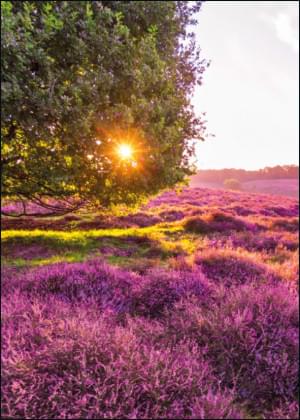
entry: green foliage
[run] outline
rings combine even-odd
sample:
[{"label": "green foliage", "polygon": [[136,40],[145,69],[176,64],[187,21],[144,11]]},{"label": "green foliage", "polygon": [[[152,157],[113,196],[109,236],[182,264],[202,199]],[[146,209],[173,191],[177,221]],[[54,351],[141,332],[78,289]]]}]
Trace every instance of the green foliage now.
[{"label": "green foliage", "polygon": [[[41,203],[45,198],[64,199],[72,197],[105,207],[120,203],[133,204],[163,188],[173,186],[191,172],[189,157],[194,153],[191,139],[204,138],[204,123],[195,116],[190,101],[190,95],[195,85],[200,82],[207,63],[200,59],[192,34],[188,34],[187,28],[195,24],[194,15],[200,8],[202,2],[162,1],[78,1],[74,2],[60,1],[43,2],[33,1],[5,1],[1,3],[2,103],[1,127],[2,149],[2,193],[6,196],[15,196]],[[116,144],[122,140],[132,144],[137,167],[117,158],[115,151]]]}]

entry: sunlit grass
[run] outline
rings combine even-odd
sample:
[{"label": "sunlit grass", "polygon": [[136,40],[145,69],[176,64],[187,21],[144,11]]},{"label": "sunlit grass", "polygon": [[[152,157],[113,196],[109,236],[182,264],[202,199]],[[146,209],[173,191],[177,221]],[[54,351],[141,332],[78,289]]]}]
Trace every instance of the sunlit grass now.
[{"label": "sunlit grass", "polygon": [[[157,225],[144,228],[116,229],[110,229],[79,231],[68,232],[62,231],[38,230],[7,230],[1,232],[1,240],[3,244],[15,244],[27,246],[34,245],[44,245],[54,250],[55,254],[49,257],[40,257],[34,254],[34,249],[31,258],[3,258],[3,263],[8,266],[25,267],[39,266],[61,262],[82,262],[89,258],[100,257],[115,265],[126,266],[134,265],[132,260],[139,259],[147,261],[154,255],[161,260],[164,260],[180,253],[186,253],[190,241],[186,240],[181,241],[178,235],[183,229],[179,226],[173,226]],[[132,254],[127,256],[109,255],[104,254],[100,251],[106,247],[112,247],[112,255],[115,250],[132,250]],[[134,240],[140,238],[145,238],[145,242],[135,244]],[[126,241],[131,238],[134,242]]]},{"label": "sunlit grass", "polygon": [[3,258],[1,263],[8,266],[21,267],[33,267],[53,264],[61,262],[82,262],[86,260],[88,254],[78,252],[78,253],[67,254],[63,255],[55,255],[51,257],[47,258],[35,258],[30,260],[21,258],[16,258],[12,259],[8,258]]},{"label": "sunlit grass", "polygon": [[37,229],[32,231],[26,230],[7,230],[1,232],[1,240],[4,242],[12,242],[17,241],[25,243],[33,243],[40,242],[49,244],[55,246],[70,246],[75,245],[86,246],[96,240],[102,238],[124,238],[132,236],[148,237],[149,239],[156,240],[164,239],[165,235],[170,233],[182,231],[182,227],[178,226],[165,227],[156,225],[156,226],[141,228],[115,229],[102,229],[82,231],[77,231],[69,232],[49,230],[46,231]]}]

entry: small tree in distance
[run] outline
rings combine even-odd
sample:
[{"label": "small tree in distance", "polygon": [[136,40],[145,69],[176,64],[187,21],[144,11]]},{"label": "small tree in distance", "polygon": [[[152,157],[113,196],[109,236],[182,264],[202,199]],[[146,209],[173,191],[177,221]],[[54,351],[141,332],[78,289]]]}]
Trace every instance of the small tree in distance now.
[{"label": "small tree in distance", "polygon": [[242,188],[242,186],[239,180],[232,178],[228,179],[225,179],[223,184],[225,188],[233,190],[241,190]]}]

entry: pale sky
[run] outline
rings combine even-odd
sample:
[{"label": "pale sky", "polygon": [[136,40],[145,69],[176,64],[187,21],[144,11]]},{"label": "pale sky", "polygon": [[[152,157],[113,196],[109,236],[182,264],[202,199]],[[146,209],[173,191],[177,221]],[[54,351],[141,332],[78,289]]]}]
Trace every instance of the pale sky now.
[{"label": "pale sky", "polygon": [[255,169],[283,164],[298,164],[299,140],[299,1],[207,1],[202,6],[196,31],[203,58],[211,60],[211,64],[204,74],[203,85],[196,89],[193,101],[197,113],[206,112],[207,125],[208,131],[216,136],[198,144],[197,149],[198,167],[202,169],[215,168],[236,168]]}]

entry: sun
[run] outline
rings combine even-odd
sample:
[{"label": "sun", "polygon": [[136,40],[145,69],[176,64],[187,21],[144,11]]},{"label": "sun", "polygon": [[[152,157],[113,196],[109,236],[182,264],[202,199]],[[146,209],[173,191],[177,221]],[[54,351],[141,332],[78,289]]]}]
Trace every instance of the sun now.
[{"label": "sun", "polygon": [[117,152],[119,156],[122,160],[129,160],[131,159],[133,155],[133,151],[132,147],[128,144],[123,143],[125,144],[120,144],[117,149]]}]

